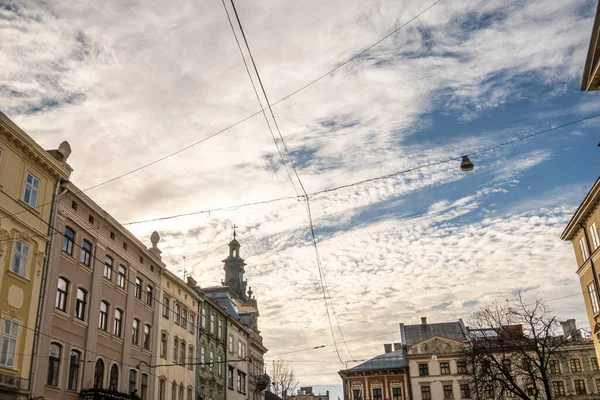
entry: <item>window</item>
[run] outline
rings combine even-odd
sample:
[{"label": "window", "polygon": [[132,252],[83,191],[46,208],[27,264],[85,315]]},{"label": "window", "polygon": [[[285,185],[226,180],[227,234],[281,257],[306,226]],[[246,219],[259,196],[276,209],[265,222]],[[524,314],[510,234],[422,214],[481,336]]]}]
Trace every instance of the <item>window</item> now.
[{"label": "window", "polygon": [[598,296],[596,291],[594,282],[593,281],[586,287],[588,287],[588,291],[590,299],[591,307],[594,315],[599,313],[600,309],[598,301]]},{"label": "window", "polygon": [[461,398],[466,399],[466,398],[470,398],[470,389],[468,384],[461,384],[460,386],[461,394]]},{"label": "window", "polygon": [[118,337],[122,337],[123,316],[123,311],[117,308],[116,310],[115,308],[114,325],[114,335]]},{"label": "window", "polygon": [[576,394],[580,395],[582,394],[586,394],[586,391],[585,384],[584,380],[574,380],[574,383]]},{"label": "window", "polygon": [[229,335],[229,337],[228,348],[229,352],[233,353],[234,351],[234,339],[233,335]]},{"label": "window", "polygon": [[466,361],[462,360],[458,361],[457,362],[457,370],[458,374],[466,374],[467,372],[467,368]]},{"label": "window", "polygon": [[598,249],[596,248],[600,247],[600,241],[598,235],[598,231],[596,228],[596,224],[594,223],[590,226],[589,230],[592,238],[593,250]]},{"label": "window", "polygon": [[100,308],[99,325],[99,329],[106,331],[107,331],[107,326],[108,312],[109,306],[107,302],[103,301],[102,300]]},{"label": "window", "polygon": [[179,389],[179,400],[184,400],[184,389],[183,384],[180,384]]},{"label": "window", "polygon": [[422,400],[431,400],[431,394],[430,387],[428,386],[422,386],[421,389]]},{"label": "window", "polygon": [[211,372],[215,371],[214,370],[214,351],[212,350],[210,350],[209,355],[209,363],[210,361],[209,367]]},{"label": "window", "polygon": [[147,285],[146,298],[146,304],[151,307],[153,306],[153,287],[149,285]]},{"label": "window", "polygon": [[13,260],[11,264],[11,271],[15,273],[24,277],[26,276],[26,270],[29,250],[29,246],[24,243],[20,241],[16,241],[13,254]]},{"label": "window", "polygon": [[58,387],[58,381],[60,365],[62,346],[56,343],[52,343],[50,346],[49,360],[47,382],[48,385]]},{"label": "window", "polygon": [[134,318],[133,320],[132,333],[132,343],[134,344],[138,344],[139,340],[139,326],[140,322],[139,320]]},{"label": "window", "polygon": [[162,313],[163,317],[167,318],[168,320],[169,316],[169,307],[170,301],[169,297],[165,296],[163,298],[163,311]]},{"label": "window", "polygon": [[238,339],[238,357],[240,358],[244,357],[242,355],[242,341]]},{"label": "window", "polygon": [[95,365],[94,376],[94,388],[103,388],[104,368],[104,363],[102,359],[98,359]]},{"label": "window", "polygon": [[189,346],[188,353],[189,360],[188,363],[188,369],[193,370],[194,356],[194,348],[193,346]]},{"label": "window", "polygon": [[141,380],[141,396],[140,396],[142,400],[147,400],[148,390],[148,375],[144,373],[142,373]]},{"label": "window", "polygon": [[203,369],[205,366],[205,348],[206,347],[202,346],[200,352],[200,362]]},{"label": "window", "polygon": [[452,399],[453,399],[453,389],[452,385],[443,385],[443,397],[445,400]]},{"label": "window", "polygon": [[129,393],[134,392],[135,389],[136,391],[137,381],[137,371],[133,369],[131,369],[129,375]]},{"label": "window", "polygon": [[589,255],[587,247],[585,240],[585,236],[581,238],[579,242],[581,252],[583,261],[584,262],[588,259]]},{"label": "window", "polygon": [[419,368],[419,376],[427,376],[429,375],[428,370],[428,364],[418,364]]},{"label": "window", "polygon": [[242,358],[246,357],[246,344],[244,343],[242,343]]},{"label": "window", "polygon": [[104,271],[104,278],[110,280],[112,279],[113,267],[113,259],[109,256],[105,256]]},{"label": "window", "polygon": [[144,333],[143,344],[144,348],[149,350],[150,348],[150,332],[151,328],[150,325],[146,324],[144,326]]},{"label": "window", "polygon": [[142,298],[142,280],[138,277],[136,277],[135,284],[135,297],[141,300]]},{"label": "window", "polygon": [[67,226],[66,225],[64,234],[62,250],[70,255],[73,255],[73,249],[75,237],[75,233],[73,229]]},{"label": "window", "polygon": [[[238,389],[237,387],[238,392],[242,393],[246,393],[246,374],[239,370],[237,371],[238,379]],[[381,398],[377,399],[373,399],[376,400],[381,400]]]},{"label": "window", "polygon": [[194,332],[194,328],[196,324],[196,316],[194,313],[190,312],[189,320],[190,324],[189,327],[189,332],[193,334]]},{"label": "window", "polygon": [[94,217],[91,215],[89,215],[88,220],[91,224],[94,224]]},{"label": "window", "polygon": [[218,361],[218,375],[221,376],[222,376],[223,372],[223,360],[221,355],[218,355],[217,359]]},{"label": "window", "polygon": [[361,390],[357,389],[353,389],[353,400],[362,400]]},{"label": "window", "polygon": [[166,385],[166,381],[162,379],[159,382],[159,391],[158,396],[159,394],[159,400],[165,400]]},{"label": "window", "polygon": [[178,303],[176,302],[174,302],[174,308],[173,306],[174,312],[174,320],[175,324],[180,324],[180,307]]},{"label": "window", "polygon": [[549,363],[550,371],[552,373],[556,374],[561,372],[560,367],[560,363],[555,359],[551,359]]},{"label": "window", "polygon": [[188,328],[187,327],[187,311],[184,307],[181,311],[181,327],[184,329]]},{"label": "window", "polygon": [[109,388],[114,391],[118,390],[118,383],[119,375],[118,366],[114,363],[111,368],[109,382]]},{"label": "window", "polygon": [[110,236],[111,240],[115,240],[115,236],[114,232],[110,232]]},{"label": "window", "polygon": [[23,201],[29,205],[30,207],[35,208],[37,203],[38,193],[40,181],[29,172],[27,174],[25,186],[23,196]]},{"label": "window", "polygon": [[571,372],[582,372],[580,360],[577,358],[573,358],[575,359],[571,359],[570,362]]},{"label": "window", "polygon": [[84,264],[84,265],[89,266],[91,265],[91,261],[92,245],[90,242],[84,239],[82,243],[81,254],[80,262]]},{"label": "window", "polygon": [[0,365],[10,367],[14,367],[16,345],[18,334],[18,324],[14,322],[4,319],[2,334],[2,346],[0,356]]},{"label": "window", "polygon": [[123,242],[123,247],[122,245],[123,249],[127,251],[127,243],[125,242]]},{"label": "window", "polygon": [[187,399],[189,400],[193,400],[192,388],[190,387],[188,387],[187,390]]},{"label": "window", "polygon": [[176,382],[174,380],[172,383],[171,399],[174,400],[176,400],[177,386]]},{"label": "window", "polygon": [[78,287],[77,294],[75,312],[75,317],[83,321],[84,319],[85,321],[85,315],[87,300],[87,292],[84,290]]},{"label": "window", "polygon": [[442,375],[448,375],[452,372],[450,370],[450,366],[449,362],[441,362],[440,365],[440,370]]},{"label": "window", "polygon": [[168,340],[168,335],[166,332],[162,332],[161,335],[161,341],[160,354],[161,358],[165,359],[167,358]]},{"label": "window", "polygon": [[554,381],[556,382],[552,382],[552,384],[554,396],[564,396],[565,394],[565,390],[564,385],[562,381]]},{"label": "window", "polygon": [[373,400],[382,400],[382,389],[380,388],[374,388],[373,391]]},{"label": "window", "polygon": [[60,277],[58,281],[57,289],[57,293],[55,301],[55,308],[64,312],[66,311],[68,291],[69,287],[69,281],[61,277]]},{"label": "window", "polygon": [[223,335],[222,336],[223,330],[223,321],[220,317],[218,320],[218,330],[217,335],[219,339],[221,339]]},{"label": "window", "polygon": [[[202,328],[205,329],[207,328],[207,315],[208,311],[206,306],[204,306],[202,310]],[[231,351],[233,351],[232,349]]]},{"label": "window", "polygon": [[591,366],[593,371],[597,371],[599,370],[598,359],[596,357],[592,357],[591,360]]},{"label": "window", "polygon": [[81,359],[81,354],[79,351],[73,350],[71,353],[69,365],[68,386],[68,390],[77,391],[78,389],[79,372]]},{"label": "window", "polygon": [[183,341],[181,341],[180,346],[180,362],[181,364],[185,364],[186,362],[186,343]]},{"label": "window", "polygon": [[597,392],[600,393],[600,379],[597,379],[595,380]]},{"label": "window", "polygon": [[119,287],[123,289],[125,288],[126,276],[126,269],[123,265],[119,265],[118,269],[118,273],[117,282]]},{"label": "window", "polygon": [[232,390],[233,390],[234,386],[234,368],[231,366],[229,366],[228,369],[228,388]]},{"label": "window", "polygon": [[175,336],[174,341],[173,354],[174,362],[177,363],[178,361],[179,345],[179,341]]},{"label": "window", "polygon": [[393,387],[392,390],[392,395],[393,399],[391,400],[402,400],[402,388],[400,387]]},{"label": "window", "polygon": [[210,317],[210,332],[214,334],[216,332],[215,329],[215,316],[214,312],[211,312]]}]

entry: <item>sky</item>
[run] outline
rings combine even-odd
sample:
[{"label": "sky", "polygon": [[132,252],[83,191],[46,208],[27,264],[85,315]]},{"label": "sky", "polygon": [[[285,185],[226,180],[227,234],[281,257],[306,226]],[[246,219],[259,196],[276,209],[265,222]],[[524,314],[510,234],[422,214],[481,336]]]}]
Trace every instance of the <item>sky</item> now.
[{"label": "sky", "polygon": [[[217,285],[224,276],[222,265],[235,223],[246,264],[246,276],[260,307],[259,323],[270,360],[279,356],[294,363],[300,384],[330,389],[338,396],[341,381],[336,372],[382,353],[384,343],[399,341],[398,323],[440,322],[466,318],[484,304],[509,298],[519,289],[530,299],[546,298],[560,318],[576,318],[580,327],[588,326],[572,245],[559,240],[563,228],[599,174],[598,117],[489,151],[480,150],[600,113],[598,94],[579,91],[596,4],[593,0],[480,1],[468,0],[415,1],[269,0],[236,3],[242,24],[281,133],[305,190],[311,193],[409,169],[392,177],[311,196],[310,207],[328,292],[324,299],[304,202],[293,197],[302,192],[293,171],[289,177],[278,152],[286,153],[276,130],[271,136],[221,1],[13,1],[0,2],[0,109],[44,147],[55,148],[65,139],[71,144],[72,183],[85,190],[174,153],[178,154],[85,192],[119,221],[126,223],[206,210],[211,212],[126,226],[150,247],[150,232],[159,231],[163,260],[171,270],[183,277],[183,263],[201,286]],[[459,161],[437,162],[470,154],[475,170],[462,173]],[[429,10],[360,56],[345,62],[433,5]],[[294,92],[338,66],[334,72],[289,97]],[[272,203],[240,207],[236,205],[281,198]],[[325,300],[333,323],[329,326]]]}]

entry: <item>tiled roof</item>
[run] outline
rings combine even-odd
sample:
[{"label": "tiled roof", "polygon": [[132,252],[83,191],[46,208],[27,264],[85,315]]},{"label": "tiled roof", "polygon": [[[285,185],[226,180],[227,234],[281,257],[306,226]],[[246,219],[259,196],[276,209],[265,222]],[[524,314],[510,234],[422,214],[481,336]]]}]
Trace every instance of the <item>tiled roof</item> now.
[{"label": "tiled roof", "polygon": [[405,337],[402,339],[406,341],[405,345],[413,345],[434,337],[440,337],[454,340],[465,341],[465,334],[461,322],[448,322],[446,323],[420,324],[410,325],[404,325]]},{"label": "tiled roof", "polygon": [[380,370],[389,369],[396,369],[405,368],[408,366],[407,362],[404,357],[403,350],[401,349],[399,350],[379,355],[365,362],[342,372],[356,372]]}]

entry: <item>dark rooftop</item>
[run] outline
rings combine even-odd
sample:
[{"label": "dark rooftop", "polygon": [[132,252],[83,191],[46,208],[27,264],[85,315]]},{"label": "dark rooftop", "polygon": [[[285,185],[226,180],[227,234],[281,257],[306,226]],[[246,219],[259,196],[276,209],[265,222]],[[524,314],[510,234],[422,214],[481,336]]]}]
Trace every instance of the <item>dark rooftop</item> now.
[{"label": "dark rooftop", "polygon": [[456,322],[438,323],[429,324],[401,325],[401,332],[403,344],[409,346],[416,344],[434,337],[440,337],[460,341],[466,340],[465,331],[461,320]]},{"label": "dark rooftop", "polygon": [[365,362],[347,370],[341,371],[339,372],[357,372],[381,370],[406,368],[408,365],[404,357],[403,350],[399,348],[399,350],[379,355]]}]

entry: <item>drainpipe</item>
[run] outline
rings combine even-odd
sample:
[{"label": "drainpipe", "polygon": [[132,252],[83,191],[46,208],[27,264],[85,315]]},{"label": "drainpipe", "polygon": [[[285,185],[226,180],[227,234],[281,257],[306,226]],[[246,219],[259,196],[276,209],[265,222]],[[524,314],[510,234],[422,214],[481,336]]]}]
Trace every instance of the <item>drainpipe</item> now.
[{"label": "drainpipe", "polygon": [[58,202],[58,198],[68,190],[64,189],[62,193],[58,192],[64,180],[60,179],[57,182],[53,196],[48,232],[49,239],[46,244],[45,249],[45,257],[43,265],[41,282],[40,287],[40,295],[39,295],[34,334],[34,338],[32,350],[32,354],[28,389],[31,392],[35,376],[37,360],[38,347],[42,316],[44,307],[44,298],[46,290],[46,286],[50,256],[54,234],[54,223]]},{"label": "drainpipe", "polygon": [[[600,296],[600,284],[596,270],[592,255],[596,249],[592,250],[590,241],[586,227],[584,223],[580,223],[579,225],[583,231],[584,236],[589,255],[588,259],[590,260],[594,281],[596,292],[597,301],[600,303],[600,298],[597,296]],[[597,317],[594,317],[597,326],[598,324]],[[584,260],[584,262],[588,260]]]}]

